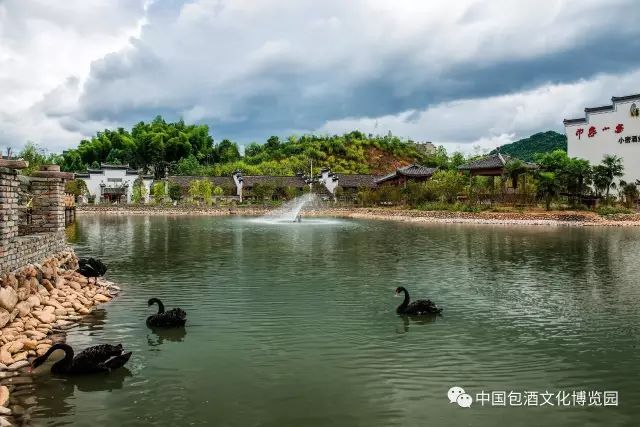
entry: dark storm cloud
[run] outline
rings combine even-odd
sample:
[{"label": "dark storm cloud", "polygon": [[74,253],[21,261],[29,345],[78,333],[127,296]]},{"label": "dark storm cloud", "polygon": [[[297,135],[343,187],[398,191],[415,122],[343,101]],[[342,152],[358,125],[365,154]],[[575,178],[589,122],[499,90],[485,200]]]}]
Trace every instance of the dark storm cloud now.
[{"label": "dark storm cloud", "polygon": [[[145,22],[138,34],[121,47],[92,60],[87,76],[60,82],[44,94],[31,110],[41,113],[67,131],[89,135],[103,126],[126,126],[161,115],[170,120],[179,118],[212,126],[215,138],[264,141],[270,134],[285,135],[293,131],[334,130],[330,123],[377,128],[378,118],[397,134],[410,127],[423,138],[454,138],[444,127],[456,128],[457,142],[468,142],[495,135],[528,132],[534,124],[504,118],[523,105],[547,111],[539,126],[557,126],[562,117],[550,121],[548,117],[566,112],[562,102],[542,93],[560,90],[573,95],[571,107],[579,112],[581,103],[611,97],[613,88],[626,91],[633,84],[601,86],[604,75],[621,76],[620,82],[633,82],[625,77],[640,69],[640,43],[639,10],[632,0],[597,1],[593,0],[534,2],[466,0],[442,2],[364,0],[342,1],[232,0],[196,0],[185,2],[145,2],[144,14],[127,15],[129,21]],[[460,126],[460,108],[471,114],[481,104],[486,125]],[[577,91],[579,82],[590,82],[589,90]],[[112,16],[133,13],[124,6]]]}]

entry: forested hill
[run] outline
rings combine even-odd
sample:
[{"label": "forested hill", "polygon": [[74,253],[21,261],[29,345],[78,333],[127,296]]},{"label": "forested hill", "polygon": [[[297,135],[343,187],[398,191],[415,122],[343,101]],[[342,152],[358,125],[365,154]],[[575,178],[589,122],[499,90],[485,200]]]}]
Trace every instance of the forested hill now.
[{"label": "forested hill", "polygon": [[[513,156],[525,161],[535,161],[535,154],[551,152],[558,149],[567,150],[567,141],[566,136],[554,131],[548,131],[535,134],[531,136],[500,147],[499,152]],[[490,153],[496,153],[495,149]]]},{"label": "forested hill", "polygon": [[207,125],[189,125],[181,121],[170,123],[158,116],[151,123],[140,122],[130,130],[121,128],[99,132],[89,140],[82,140],[77,148],[64,152],[60,162],[64,171],[82,171],[89,167],[98,167],[100,163],[118,164],[127,163],[133,168],[146,170],[161,176],[166,169],[172,174],[187,175],[229,175],[238,168],[247,174],[293,175],[298,172],[308,172],[311,160],[317,168],[327,166],[337,173],[382,173],[415,162],[434,164],[447,159],[443,148],[432,154],[425,153],[415,144],[391,135],[383,136],[374,136],[355,131],[340,135],[314,135],[292,136],[283,141],[273,135],[263,144],[252,143],[246,146],[242,156],[239,145],[226,139],[215,144]]}]

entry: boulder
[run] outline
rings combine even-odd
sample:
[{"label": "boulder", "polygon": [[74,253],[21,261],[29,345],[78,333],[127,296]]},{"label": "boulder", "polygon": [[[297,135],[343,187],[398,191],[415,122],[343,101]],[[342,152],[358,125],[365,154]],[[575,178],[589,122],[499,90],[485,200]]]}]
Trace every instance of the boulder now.
[{"label": "boulder", "polygon": [[5,288],[0,288],[0,307],[4,308],[8,311],[11,312],[14,308],[18,301],[18,296],[15,290],[9,286]]},{"label": "boulder", "polygon": [[9,352],[3,349],[0,349],[0,362],[8,366],[14,363],[14,361]]},{"label": "boulder", "polygon": [[9,397],[10,395],[9,391],[7,387],[3,385],[4,386],[0,386],[0,406],[1,406],[5,407],[9,401]]},{"label": "boulder", "polygon": [[55,299],[56,298],[50,297],[48,301],[45,302],[46,307],[47,306],[51,306],[57,309],[61,309],[65,308]]},{"label": "boulder", "polygon": [[26,361],[28,354],[28,352],[27,351],[23,351],[13,355],[13,358],[16,363],[17,363],[20,361]]},{"label": "boulder", "polygon": [[52,345],[46,344],[41,344],[40,346],[39,344],[36,350],[36,354],[39,356],[41,356],[43,355],[48,351],[51,346]]},{"label": "boulder", "polygon": [[35,307],[37,307],[41,305],[41,301],[39,297],[36,295],[32,295],[27,298],[27,301],[32,308]]},{"label": "boulder", "polygon": [[42,310],[44,311],[35,311],[32,313],[40,322],[50,324],[54,323],[56,318],[54,314],[51,312],[46,311]]},{"label": "boulder", "polygon": [[54,288],[52,284],[49,280],[45,279],[44,278],[41,282],[41,284],[47,291],[51,292]]},{"label": "boulder", "polygon": [[22,347],[26,350],[35,350],[37,347],[38,343],[36,340],[30,339],[23,339],[22,342],[24,346]]},{"label": "boulder", "polygon": [[55,283],[55,288],[60,289],[64,287],[66,283],[65,284],[65,279],[62,277],[58,277],[58,278]]},{"label": "boulder", "polygon": [[24,317],[28,315],[31,311],[31,305],[26,301],[20,301],[16,306],[17,311],[18,309],[19,315],[20,317]]},{"label": "boulder", "polygon": [[8,370],[11,371],[15,371],[22,368],[30,365],[30,363],[29,362],[25,360],[21,360],[21,361],[14,362],[14,363],[8,366]]},{"label": "boulder", "polygon": [[81,290],[81,286],[78,282],[72,281],[68,281],[67,284],[69,286],[73,289],[77,291],[79,291]]},{"label": "boulder", "polygon": [[39,341],[45,338],[46,336],[47,335],[39,331],[25,331],[25,335],[26,335],[32,339],[38,341]]},{"label": "boulder", "polygon": [[21,301],[25,301],[28,297],[30,293],[30,288],[22,287],[20,288],[18,288],[17,292],[18,300]]},{"label": "boulder", "polygon": [[[14,354],[19,352],[23,349],[24,345],[23,342],[19,341],[14,341],[8,345],[6,349],[10,354]],[[15,361],[15,356],[14,359]]]},{"label": "boulder", "polygon": [[0,308],[0,328],[3,328],[10,320],[10,314],[6,309],[2,308]]},{"label": "boulder", "polygon": [[102,303],[108,302],[112,299],[102,294],[96,294],[93,298],[95,302]]}]

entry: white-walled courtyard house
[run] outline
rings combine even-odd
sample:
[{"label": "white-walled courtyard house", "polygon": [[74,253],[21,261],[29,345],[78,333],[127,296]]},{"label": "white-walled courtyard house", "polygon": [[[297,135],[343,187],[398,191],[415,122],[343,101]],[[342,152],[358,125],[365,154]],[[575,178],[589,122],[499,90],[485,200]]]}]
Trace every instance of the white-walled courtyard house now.
[{"label": "white-walled courtyard house", "polygon": [[[109,202],[114,203],[130,203],[131,201],[134,181],[141,175],[139,171],[130,169],[128,164],[122,165],[101,164],[99,169],[88,169],[86,173],[75,173],[76,178],[85,181],[90,196],[94,196],[95,203]],[[149,197],[153,180],[153,175],[142,175],[143,184],[146,189],[145,202],[149,202]]]},{"label": "white-walled courtyard house", "polygon": [[567,138],[569,156],[582,158],[588,160],[593,166],[601,163],[605,155],[615,155],[623,159],[624,175],[622,179],[628,182],[634,182],[640,179],[640,94],[627,96],[613,97],[611,105],[597,107],[585,108],[585,117],[581,118],[564,120],[565,130]]}]

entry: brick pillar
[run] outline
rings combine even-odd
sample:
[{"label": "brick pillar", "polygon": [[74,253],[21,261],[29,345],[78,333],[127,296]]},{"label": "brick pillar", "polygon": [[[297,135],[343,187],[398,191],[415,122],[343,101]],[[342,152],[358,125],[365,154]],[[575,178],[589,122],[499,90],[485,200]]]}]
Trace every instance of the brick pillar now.
[{"label": "brick pillar", "polygon": [[31,191],[33,195],[32,218],[32,223],[30,228],[32,233],[65,231],[65,223],[64,188],[66,181],[73,178],[73,174],[60,172],[59,165],[43,165],[40,171],[34,173],[30,179],[31,185]]},{"label": "brick pillar", "polygon": [[9,254],[9,250],[14,240],[18,235],[18,189],[19,185],[18,176],[18,170],[27,167],[29,163],[22,161],[0,159],[0,269],[7,260],[6,258]]}]

